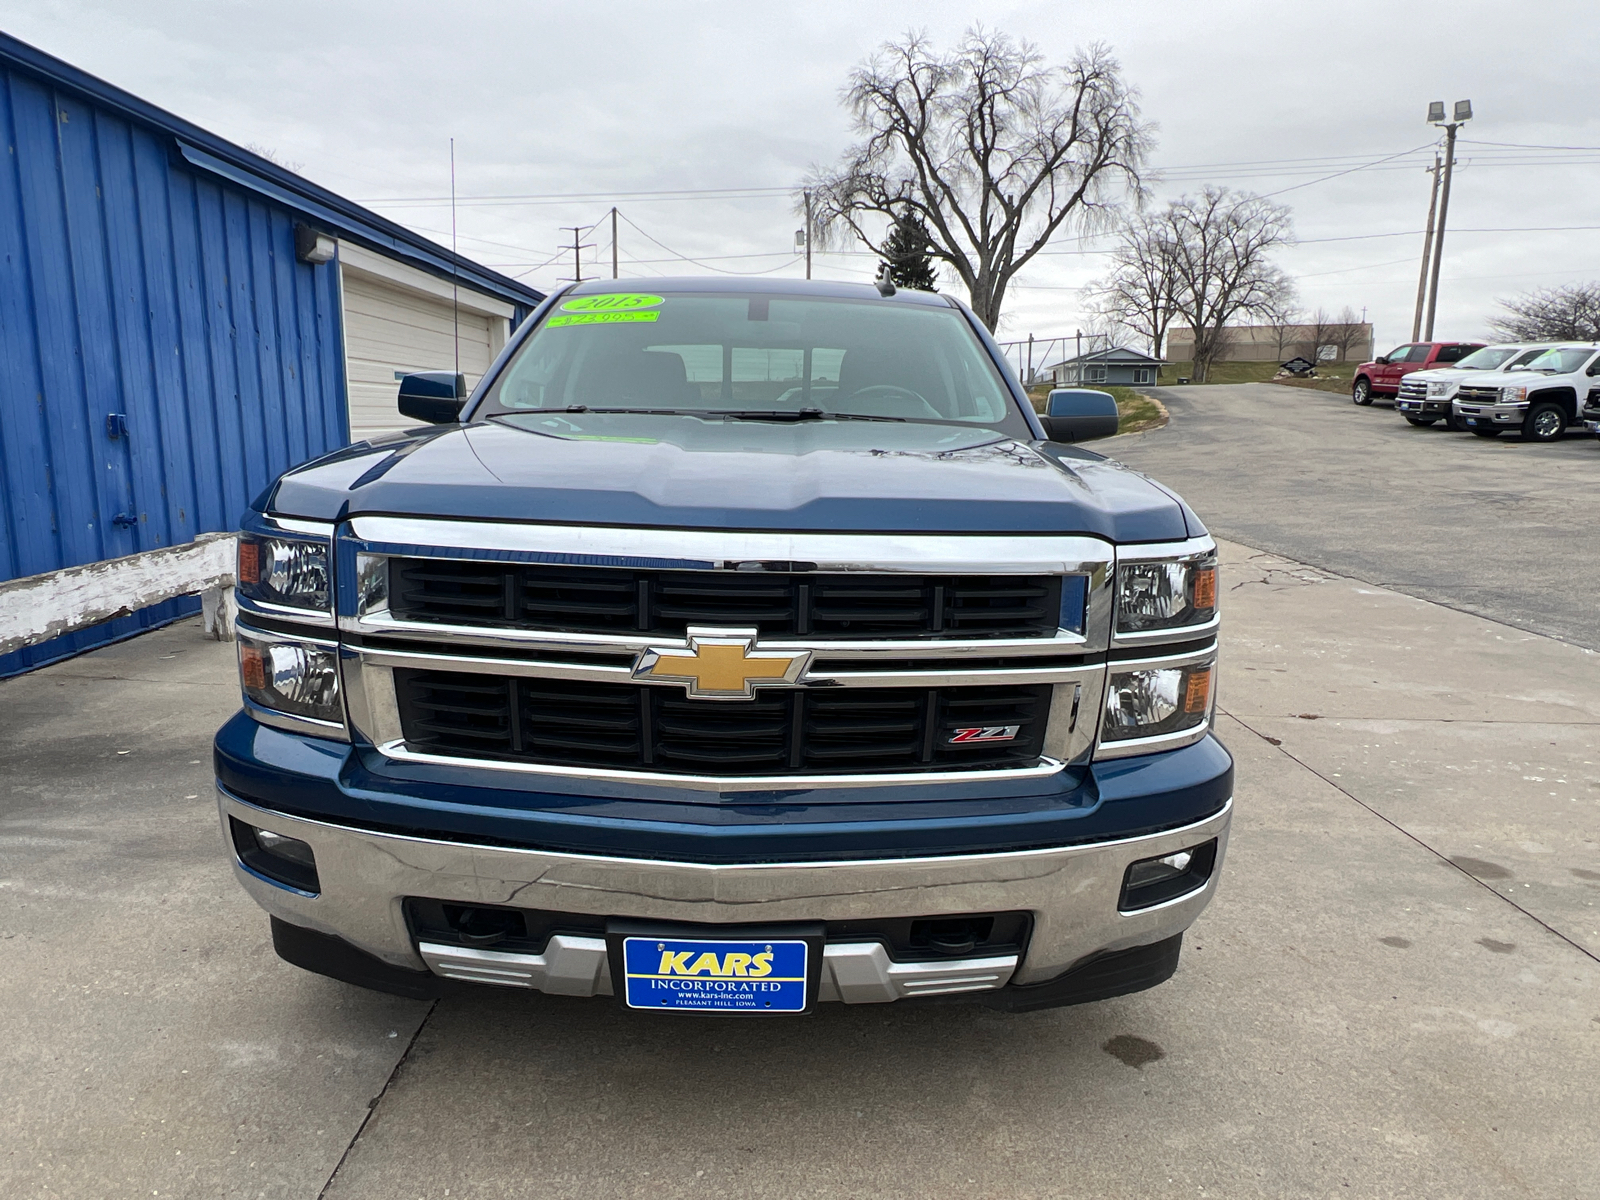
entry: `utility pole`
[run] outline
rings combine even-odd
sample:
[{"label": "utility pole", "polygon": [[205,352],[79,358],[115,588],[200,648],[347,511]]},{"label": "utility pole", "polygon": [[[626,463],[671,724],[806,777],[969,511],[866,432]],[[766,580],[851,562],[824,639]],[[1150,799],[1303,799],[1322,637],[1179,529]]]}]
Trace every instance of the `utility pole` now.
[{"label": "utility pole", "polygon": [[574,234],[572,248],[574,252],[574,276],[570,278],[575,282],[582,282],[581,267],[581,249],[593,247],[594,243],[579,244],[579,236],[585,227],[559,227]]},{"label": "utility pole", "polygon": [[804,192],[805,224],[805,278],[809,281],[812,277],[812,250],[813,230],[812,197],[811,191],[807,188]]},{"label": "utility pole", "polygon": [[459,310],[458,277],[459,263],[457,248],[456,176],[455,171],[454,138],[450,137],[451,212],[452,294],[453,341],[454,347],[454,374],[460,377]]},{"label": "utility pole", "polygon": [[1432,177],[1430,203],[1428,213],[1411,338],[1414,343],[1420,338],[1421,329],[1428,287],[1430,261],[1435,230],[1435,220],[1439,195],[1441,172],[1440,156],[1436,153],[1433,167],[1429,169]]},{"label": "utility pole", "polygon": [[1028,336],[1027,353],[1027,372],[1025,378],[1025,382],[1031,384],[1033,381],[1033,362],[1034,336],[1031,332]]},{"label": "utility pole", "polygon": [[1429,119],[1432,123],[1443,124],[1446,130],[1446,140],[1437,232],[1434,244],[1427,314],[1423,340],[1432,340],[1438,296],[1438,285],[1447,220],[1454,155],[1454,147],[1458,128],[1473,117],[1471,101],[1457,101],[1454,107],[1453,121],[1445,121],[1443,102],[1430,103]]},{"label": "utility pole", "polygon": [[611,225],[612,276],[615,281],[619,276],[618,261],[618,215],[617,208],[613,206],[610,213]]}]

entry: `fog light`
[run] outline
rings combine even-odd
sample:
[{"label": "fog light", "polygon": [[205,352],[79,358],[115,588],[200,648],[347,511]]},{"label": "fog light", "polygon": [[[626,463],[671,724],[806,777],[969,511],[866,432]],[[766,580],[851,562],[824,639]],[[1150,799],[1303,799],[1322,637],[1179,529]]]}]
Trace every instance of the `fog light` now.
[{"label": "fog light", "polygon": [[1127,868],[1119,904],[1120,911],[1128,912],[1164,903],[1200,889],[1207,883],[1214,869],[1218,844],[1213,840],[1200,846],[1133,863]]},{"label": "fog light", "polygon": [[238,858],[245,867],[270,882],[313,896],[321,891],[313,850],[310,845],[300,840],[249,825],[230,816],[230,831]]}]

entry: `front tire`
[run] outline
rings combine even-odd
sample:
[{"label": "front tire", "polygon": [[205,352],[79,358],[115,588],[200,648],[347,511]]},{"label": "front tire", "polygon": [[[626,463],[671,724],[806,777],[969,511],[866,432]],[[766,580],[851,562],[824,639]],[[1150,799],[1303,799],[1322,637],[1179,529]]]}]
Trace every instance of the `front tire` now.
[{"label": "front tire", "polygon": [[1566,430],[1566,414],[1559,404],[1549,402],[1533,404],[1522,426],[1521,437],[1523,441],[1552,442],[1561,439]]},{"label": "front tire", "polygon": [[1356,405],[1367,406],[1371,404],[1373,399],[1370,381],[1363,377],[1355,380],[1352,389],[1352,400]]},{"label": "front tire", "polygon": [[1428,427],[1434,425],[1437,418],[1423,418],[1407,416],[1405,418],[1408,423],[1416,427]]}]

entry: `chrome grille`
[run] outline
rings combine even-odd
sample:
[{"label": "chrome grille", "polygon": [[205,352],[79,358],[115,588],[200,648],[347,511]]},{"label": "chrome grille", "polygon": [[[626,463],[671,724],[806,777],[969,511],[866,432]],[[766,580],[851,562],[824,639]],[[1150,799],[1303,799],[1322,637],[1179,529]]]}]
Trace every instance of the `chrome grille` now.
[{"label": "chrome grille", "polygon": [[1499,389],[1495,387],[1471,386],[1462,386],[1457,391],[1456,398],[1461,401],[1475,403],[1497,403],[1499,399]]}]

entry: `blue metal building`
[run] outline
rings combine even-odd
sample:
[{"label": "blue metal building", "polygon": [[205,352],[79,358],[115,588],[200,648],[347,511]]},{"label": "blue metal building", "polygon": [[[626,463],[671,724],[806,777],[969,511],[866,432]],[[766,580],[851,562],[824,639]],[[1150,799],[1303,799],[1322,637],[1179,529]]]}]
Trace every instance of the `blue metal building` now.
[{"label": "blue metal building", "polygon": [[[345,444],[350,439],[345,333],[338,257],[317,263],[311,236],[419,277],[451,278],[503,307],[513,325],[543,297],[267,161],[12,38],[0,34],[0,131],[8,151],[0,172],[0,581],[190,541],[199,533],[233,529],[250,500],[287,467]],[[0,658],[0,678],[198,611],[197,598],[167,602]]]}]

